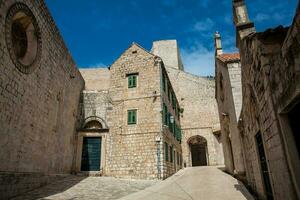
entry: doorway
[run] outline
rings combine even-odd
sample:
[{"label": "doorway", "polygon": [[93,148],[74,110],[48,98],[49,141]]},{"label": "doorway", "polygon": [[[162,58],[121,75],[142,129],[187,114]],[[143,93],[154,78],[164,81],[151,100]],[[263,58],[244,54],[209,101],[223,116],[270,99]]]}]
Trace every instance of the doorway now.
[{"label": "doorway", "polygon": [[101,154],[101,137],[84,137],[83,139],[82,154],[81,167],[81,171],[98,171],[100,170]]},{"label": "doorway", "polygon": [[207,142],[205,138],[200,136],[194,136],[190,138],[188,142],[189,143],[192,166],[206,166],[208,165],[207,158]]},{"label": "doorway", "polygon": [[300,158],[299,154],[300,152],[300,147],[299,143],[300,139],[300,125],[299,121],[300,111],[300,103],[298,103],[288,114],[288,116],[289,120],[293,135],[295,143],[296,143],[296,148],[298,152],[298,157]]}]

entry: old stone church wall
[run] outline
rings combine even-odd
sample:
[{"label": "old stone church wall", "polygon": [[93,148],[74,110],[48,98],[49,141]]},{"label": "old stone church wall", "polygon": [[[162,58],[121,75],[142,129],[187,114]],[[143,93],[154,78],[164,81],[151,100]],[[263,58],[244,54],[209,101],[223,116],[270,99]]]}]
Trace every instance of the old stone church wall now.
[{"label": "old stone church wall", "polygon": [[[43,1],[20,1],[6,0],[0,2],[0,66],[1,70],[0,77],[0,134],[1,138],[0,165],[1,177],[0,198],[7,198],[26,191],[50,181],[50,174],[62,174],[71,172],[74,155],[74,140],[78,118],[78,105],[81,92],[84,86],[84,82],[72,59],[46,6]],[[17,37],[24,37],[31,42],[26,45]]]}]

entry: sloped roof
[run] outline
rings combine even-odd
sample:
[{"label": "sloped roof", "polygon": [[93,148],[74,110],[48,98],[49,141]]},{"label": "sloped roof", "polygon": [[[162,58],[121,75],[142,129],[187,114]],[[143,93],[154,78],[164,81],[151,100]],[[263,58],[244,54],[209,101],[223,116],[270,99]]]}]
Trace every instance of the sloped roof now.
[{"label": "sloped roof", "polygon": [[223,62],[231,62],[240,61],[240,54],[238,53],[228,53],[226,54],[222,54],[217,56],[217,58]]}]

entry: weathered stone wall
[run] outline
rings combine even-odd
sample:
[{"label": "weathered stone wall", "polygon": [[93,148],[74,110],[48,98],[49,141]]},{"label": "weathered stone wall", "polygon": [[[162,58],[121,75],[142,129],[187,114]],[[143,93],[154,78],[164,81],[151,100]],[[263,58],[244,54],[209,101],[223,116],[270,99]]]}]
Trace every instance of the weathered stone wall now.
[{"label": "weathered stone wall", "polygon": [[167,68],[170,67],[175,68],[180,70],[184,70],[181,57],[179,50],[178,45],[176,40],[163,40],[159,41],[154,41],[153,44],[151,51],[154,54],[158,56],[163,59],[164,63],[164,64]]},{"label": "weathered stone wall", "polygon": [[[110,176],[138,178],[145,178],[150,179],[159,178],[158,169],[162,167],[162,145],[163,141],[157,142],[156,140],[158,136],[162,138],[162,115],[161,83],[161,59],[149,53],[134,43],[130,48],[125,51],[113,64],[110,69],[111,73],[110,86],[109,92],[113,108],[108,113],[108,124],[110,131],[107,141],[107,165],[106,174]],[[137,124],[131,125],[127,125],[127,109],[137,109]],[[137,88],[128,88],[128,81],[126,75],[132,73],[138,73],[137,84]],[[160,160],[158,160],[158,147],[160,150]]]},{"label": "weathered stone wall", "polygon": [[[177,172],[178,170],[182,168],[183,165],[182,160],[182,141],[178,141],[176,138],[176,134],[171,132],[170,128],[166,125],[163,125],[163,129],[162,130],[163,132],[161,144],[162,171],[163,172],[162,177],[162,178],[166,178]],[[163,88],[161,91],[162,101],[167,107],[168,112],[174,117],[174,121],[179,127],[177,128],[180,128],[180,116],[176,114],[176,111],[174,110],[168,94],[170,90],[171,91],[175,92],[172,84],[166,69],[162,65],[161,68],[161,73],[165,78],[166,85],[168,85],[168,89],[167,86],[164,92]],[[168,145],[168,161],[166,161],[165,144],[166,142]],[[170,146],[174,147],[173,148],[173,160],[171,163]],[[177,94],[175,94],[177,105],[179,105],[179,102],[177,98]],[[161,112],[161,116],[163,119],[163,112]],[[179,153],[179,157],[178,158],[177,153]]]},{"label": "weathered stone wall", "polygon": [[247,175],[249,183],[253,190],[257,192],[260,198],[265,198],[265,193],[255,137],[258,132],[262,134],[273,194],[275,199],[299,199],[299,157],[290,150],[296,146],[289,127],[289,122],[285,120],[285,112],[288,112],[299,100],[300,77],[299,68],[300,49],[299,40],[300,36],[299,31],[300,25],[299,6],[292,26],[289,29],[279,28],[260,33],[256,33],[248,36],[240,42],[240,50],[242,65],[243,105],[242,112],[242,122],[241,124],[246,155],[245,155],[247,166]]},{"label": "weathered stone wall", "polygon": [[[0,116],[0,132],[1,138],[0,143],[1,147],[0,156],[0,171],[13,173],[18,172],[38,173],[49,174],[70,173],[74,157],[74,138],[76,130],[80,94],[84,86],[84,82],[73,61],[46,7],[44,1],[17,1],[10,0],[0,2]],[[8,11],[16,1],[21,5],[13,8],[15,10],[21,8],[27,12],[32,13],[37,38],[37,51],[35,61],[28,66],[19,63],[27,62],[16,57],[13,50],[17,44],[12,40],[9,15]],[[39,184],[36,178],[36,184],[30,184],[26,185],[27,190]],[[19,188],[19,191],[25,191],[20,188],[15,181],[14,187]],[[28,48],[33,47],[29,45]]]},{"label": "weathered stone wall", "polygon": [[221,126],[222,141],[225,159],[225,163],[226,169],[229,173],[234,174],[244,175],[245,171],[244,166],[244,161],[240,133],[238,129],[238,119],[239,119],[242,101],[241,74],[241,68],[240,61],[228,62],[223,62],[217,57],[215,61],[216,63],[216,97],[218,104],[219,115]]},{"label": "weathered stone wall", "polygon": [[110,82],[110,70],[107,68],[81,68],[79,69],[85,81],[85,90],[92,91],[102,91],[109,90]]},{"label": "weathered stone wall", "polygon": [[223,152],[218,136],[212,133],[219,127],[219,122],[215,97],[215,90],[214,81],[179,70],[171,68],[167,68],[168,73],[178,99],[180,107],[184,109],[180,119],[181,127],[183,131],[183,139],[182,143],[183,153],[183,159],[187,166],[191,166],[191,157],[189,147],[187,143],[189,138],[196,135],[203,136],[207,140],[208,150],[208,165],[219,165],[224,164]]}]

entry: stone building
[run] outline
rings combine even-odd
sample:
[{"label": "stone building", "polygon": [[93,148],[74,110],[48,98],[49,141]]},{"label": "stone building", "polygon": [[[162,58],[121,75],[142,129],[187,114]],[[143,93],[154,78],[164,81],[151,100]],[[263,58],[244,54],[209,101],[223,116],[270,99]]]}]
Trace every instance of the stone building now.
[{"label": "stone building", "polygon": [[179,49],[175,40],[154,42],[151,53],[134,43],[108,68],[84,69],[78,70],[46,6],[44,1],[0,0],[0,127],[1,143],[0,160],[0,199],[6,199],[28,191],[52,181],[64,174],[78,173],[130,178],[163,179],[173,174],[184,166],[215,165],[224,163],[217,109],[217,105],[214,99],[214,81],[185,72],[181,60]]},{"label": "stone building", "polygon": [[12,0],[6,1],[0,0],[0,128],[0,162],[0,199],[5,199],[43,185],[56,178],[55,174],[65,174],[71,172],[76,148],[75,141],[76,130],[79,125],[79,101],[81,92],[84,87],[84,81],[68,51],[50,14],[43,1],[18,1]]},{"label": "stone building", "polygon": [[[300,70],[299,63],[300,53],[299,42],[300,36],[299,32],[300,28],[300,7],[298,5],[294,19],[291,26],[286,28],[280,26],[274,29],[269,29],[264,32],[256,32],[254,25],[250,20],[248,16],[246,6],[243,0],[234,0],[233,5],[234,21],[236,28],[236,39],[239,50],[241,62],[242,106],[238,125],[240,132],[245,161],[245,167],[248,186],[255,192],[260,199],[300,199],[300,176],[299,145],[299,122]],[[229,95],[235,95],[232,90]],[[221,93],[219,93],[217,98],[221,98]],[[230,76],[226,82],[231,81]],[[236,145],[232,142],[232,146]]]},{"label": "stone building", "polygon": [[240,117],[242,102],[241,72],[241,68],[240,57],[238,53],[223,53],[221,42],[221,37],[219,33],[215,33],[215,80],[216,84],[215,95],[218,105],[219,116],[221,129],[221,142],[222,140],[224,154],[226,171],[241,178],[244,178],[245,174],[243,152],[240,135],[238,128],[238,122]]},{"label": "stone building", "polygon": [[179,100],[179,105],[183,112],[181,114],[181,125],[183,137],[182,141],[183,161],[185,167],[207,165],[220,165],[224,164],[223,152],[222,148],[218,115],[216,100],[214,98],[214,93],[215,87],[214,80],[207,78],[194,75],[184,71],[180,53],[176,40],[164,40],[160,41],[154,41],[152,48],[152,53],[161,57],[166,68],[177,97]]},{"label": "stone building", "polygon": [[[76,171],[98,171],[104,175],[109,176],[133,178],[145,178],[150,179],[165,178],[171,175],[180,169],[182,165],[181,134],[180,119],[179,117],[180,107],[161,58],[148,52],[136,44],[133,43],[108,69],[82,69],[81,72],[86,82],[86,87],[83,93],[82,109],[84,118],[78,140]],[[84,152],[85,151],[84,140],[89,140],[93,138],[100,140],[101,148],[99,155],[101,162],[96,164],[94,169],[89,169],[83,168]],[[90,123],[99,125],[90,127]]]}]

